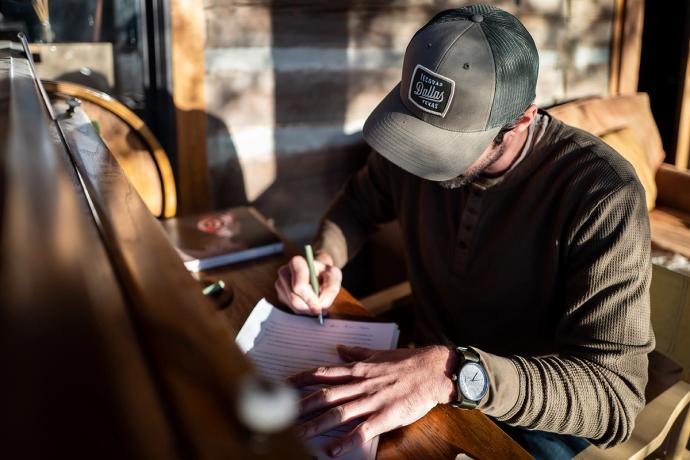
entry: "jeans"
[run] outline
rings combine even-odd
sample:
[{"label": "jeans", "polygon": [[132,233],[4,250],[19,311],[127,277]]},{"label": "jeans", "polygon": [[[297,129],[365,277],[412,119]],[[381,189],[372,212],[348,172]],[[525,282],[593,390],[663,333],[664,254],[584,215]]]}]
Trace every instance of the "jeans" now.
[{"label": "jeans", "polygon": [[502,428],[531,455],[537,460],[569,460],[589,446],[591,444],[585,438],[574,436],[535,430],[529,430],[517,427],[512,427],[501,424]]}]

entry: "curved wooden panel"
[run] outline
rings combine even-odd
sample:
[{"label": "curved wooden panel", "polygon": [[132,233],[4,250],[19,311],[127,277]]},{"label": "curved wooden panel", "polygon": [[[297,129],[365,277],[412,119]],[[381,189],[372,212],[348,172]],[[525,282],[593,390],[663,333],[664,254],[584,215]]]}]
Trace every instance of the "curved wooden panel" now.
[{"label": "curved wooden panel", "polygon": [[52,95],[76,97],[82,101],[82,107],[92,120],[98,123],[99,134],[118,161],[129,179],[152,213],[159,218],[173,217],[177,211],[177,199],[174,175],[165,151],[141,118],[125,106],[107,94],[78,84],[66,82],[42,81],[46,91]]},{"label": "curved wooden panel", "polygon": [[160,388],[161,397],[167,402],[169,417],[184,458],[309,458],[299,441],[287,430],[272,434],[261,434],[259,442],[253,442],[253,433],[243,425],[237,414],[237,396],[241,380],[252,373],[250,365],[243,357],[235,344],[229,322],[202,293],[199,285],[184,267],[178,254],[170,244],[161,225],[155,220],[110,152],[95,134],[93,126],[83,110],[78,108],[69,116],[65,102],[59,101],[54,105],[57,116],[57,123],[89,201],[93,216],[113,266],[120,279],[123,294],[130,304],[129,312]]},{"label": "curved wooden panel", "polygon": [[0,46],[0,367],[2,374],[0,381],[0,442],[3,458],[41,458],[67,456],[71,458],[183,458],[163,399],[130,316],[128,304],[93,221],[75,170],[46,111],[27,60]]}]

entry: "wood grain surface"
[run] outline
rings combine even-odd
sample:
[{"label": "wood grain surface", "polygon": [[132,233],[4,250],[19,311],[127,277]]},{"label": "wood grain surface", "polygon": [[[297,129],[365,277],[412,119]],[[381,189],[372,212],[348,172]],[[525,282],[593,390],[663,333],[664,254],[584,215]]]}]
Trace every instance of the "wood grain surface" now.
[{"label": "wood grain surface", "polygon": [[649,214],[652,237],[652,241],[655,247],[668,251],[679,254],[690,259],[690,249],[688,242],[690,235],[690,213],[685,213],[674,209],[662,207],[658,207]]},{"label": "wood grain surface", "polygon": [[644,18],[644,0],[615,0],[611,42],[611,62],[609,86],[610,95],[633,94],[637,91],[642,43],[642,33]]},{"label": "wood grain surface", "polygon": [[105,93],[79,84],[62,81],[49,81],[43,80],[45,90],[53,98],[77,97],[81,102],[81,107],[86,113],[91,121],[98,125],[97,131],[109,150],[115,157],[154,216],[161,218],[175,217],[177,210],[177,199],[175,181],[172,168],[165,151],[143,120],[122,103]]},{"label": "wood grain surface", "polygon": [[0,442],[3,458],[42,458],[68,456],[75,458],[178,458],[180,452],[151,372],[129,317],[126,301],[87,206],[85,197],[63,145],[58,142],[55,127],[50,124],[27,60],[0,49],[0,130],[0,236],[0,367],[3,376],[0,380]]},{"label": "wood grain surface", "polygon": [[80,108],[71,115],[66,114],[66,105],[58,100],[54,107],[58,116],[58,124],[63,133],[80,180],[88,196],[90,209],[128,307],[128,315],[131,320],[165,409],[166,420],[170,423],[181,458],[306,458],[307,452],[287,430],[273,435],[262,435],[261,442],[239,421],[236,398],[242,379],[250,373],[250,367],[235,344],[228,322],[202,294],[199,285],[189,275],[160,225],[151,214],[116,160],[97,136],[90,121]]},{"label": "wood grain surface", "polygon": [[204,17],[204,2],[193,0],[171,0],[170,5],[171,33],[171,58],[173,93],[176,120],[179,211],[185,213],[206,211],[209,205],[206,128],[207,124],[205,96],[204,65],[205,24]]}]

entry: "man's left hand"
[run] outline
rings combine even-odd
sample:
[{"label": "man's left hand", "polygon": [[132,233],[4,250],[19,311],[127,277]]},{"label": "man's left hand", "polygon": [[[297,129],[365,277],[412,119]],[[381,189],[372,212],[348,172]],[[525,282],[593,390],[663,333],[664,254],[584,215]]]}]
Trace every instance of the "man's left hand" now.
[{"label": "man's left hand", "polygon": [[378,435],[412,423],[422,417],[438,404],[447,403],[454,399],[457,393],[451,377],[454,368],[455,354],[449,347],[435,346],[417,349],[375,350],[358,347],[341,346],[337,348],[339,355],[350,364],[328,367],[322,367],[298,374],[290,378],[290,382],[299,387],[327,384],[300,401],[302,414],[329,408],[326,412],[298,426],[298,434],[304,438],[309,438],[361,417],[366,419],[352,431],[329,448],[329,455],[338,457]]}]

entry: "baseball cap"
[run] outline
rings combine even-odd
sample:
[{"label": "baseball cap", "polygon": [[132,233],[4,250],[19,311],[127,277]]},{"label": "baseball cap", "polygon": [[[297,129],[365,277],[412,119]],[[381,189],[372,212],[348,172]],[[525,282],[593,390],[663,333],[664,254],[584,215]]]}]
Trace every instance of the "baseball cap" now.
[{"label": "baseball cap", "polygon": [[363,127],[363,137],[371,147],[396,165],[417,176],[434,181],[449,180],[462,174],[479,158],[504,125],[515,121],[534,100],[538,69],[538,53],[532,37],[516,17],[505,11],[489,5],[471,5],[439,13],[413,36],[405,52],[401,81],[380,103],[369,116]]}]

